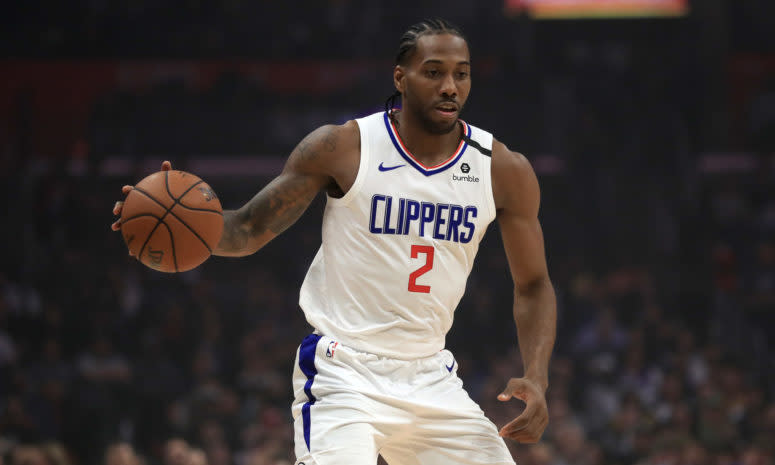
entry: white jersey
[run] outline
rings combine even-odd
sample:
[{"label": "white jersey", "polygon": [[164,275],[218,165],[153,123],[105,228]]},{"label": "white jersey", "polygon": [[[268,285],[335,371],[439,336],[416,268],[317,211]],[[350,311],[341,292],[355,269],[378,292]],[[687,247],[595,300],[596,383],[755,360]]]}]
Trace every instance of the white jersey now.
[{"label": "white jersey", "polygon": [[482,237],[496,214],[492,189],[489,153],[493,138],[489,133],[462,122],[465,133],[479,148],[463,140],[448,160],[428,168],[409,153],[387,114],[382,112],[357,120],[360,132],[360,161],[357,176],[350,190],[341,198],[328,197],[322,224],[322,244],[309,269],[301,289],[300,304],[308,321],[318,332],[359,350],[392,358],[409,359],[429,356],[444,348],[446,335],[452,324],[454,311],[462,296]]}]

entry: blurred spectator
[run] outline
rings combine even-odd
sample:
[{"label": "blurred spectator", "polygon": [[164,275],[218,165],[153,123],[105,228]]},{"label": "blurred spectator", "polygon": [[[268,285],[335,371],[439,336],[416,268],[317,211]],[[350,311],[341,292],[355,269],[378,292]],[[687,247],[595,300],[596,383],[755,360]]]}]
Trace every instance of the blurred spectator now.
[{"label": "blurred spectator", "polygon": [[555,465],[557,462],[556,456],[553,448],[547,444],[537,444],[527,449],[525,454],[521,457],[521,462],[527,465]]},{"label": "blurred spectator", "polygon": [[689,442],[684,448],[682,452],[681,465],[704,465],[708,463],[709,455],[705,448],[694,442]]},{"label": "blurred spectator", "polygon": [[109,446],[105,452],[104,465],[144,465],[143,461],[136,453],[131,445],[126,443],[117,443]]},{"label": "blurred spectator", "polygon": [[189,455],[188,465],[208,465],[207,458],[205,453],[202,449],[196,448],[191,448]]},{"label": "blurred spectator", "polygon": [[34,445],[19,445],[12,450],[11,457],[11,465],[54,465],[46,455],[42,448]]},{"label": "blurred spectator", "polygon": [[80,375],[88,382],[96,386],[102,385],[125,384],[131,379],[131,371],[129,365],[122,355],[115,353],[111,341],[105,336],[100,335],[95,337],[90,348],[81,356],[78,362],[78,370]]},{"label": "blurred spectator", "polygon": [[164,465],[187,465],[191,457],[191,450],[188,443],[184,440],[180,438],[171,438],[164,443],[163,462]]},{"label": "blurred spectator", "polygon": [[584,431],[581,425],[573,422],[565,422],[553,427],[553,438],[557,448],[558,459],[556,465],[568,465],[583,464],[587,453],[587,445]]},{"label": "blurred spectator", "polygon": [[749,447],[743,452],[742,456],[741,465],[772,465],[773,461],[773,457],[771,453],[769,454],[757,447]]},{"label": "blurred spectator", "polygon": [[218,442],[214,442],[205,448],[207,459],[207,463],[211,465],[231,465],[233,459],[232,456],[232,452],[229,446],[224,442],[220,441]]}]

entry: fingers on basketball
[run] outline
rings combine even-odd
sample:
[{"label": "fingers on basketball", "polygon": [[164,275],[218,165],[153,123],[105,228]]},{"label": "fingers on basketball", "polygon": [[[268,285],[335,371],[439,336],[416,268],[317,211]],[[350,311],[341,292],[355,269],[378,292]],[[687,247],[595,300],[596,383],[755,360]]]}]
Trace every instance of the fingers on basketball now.
[{"label": "fingers on basketball", "polygon": [[[114,205],[112,212],[115,215],[121,215],[122,209],[123,209],[124,201],[117,201]],[[114,231],[118,231],[121,227],[121,219],[120,219],[111,224],[111,229]],[[122,194],[127,195],[134,187],[130,185],[124,185],[122,188]]]}]

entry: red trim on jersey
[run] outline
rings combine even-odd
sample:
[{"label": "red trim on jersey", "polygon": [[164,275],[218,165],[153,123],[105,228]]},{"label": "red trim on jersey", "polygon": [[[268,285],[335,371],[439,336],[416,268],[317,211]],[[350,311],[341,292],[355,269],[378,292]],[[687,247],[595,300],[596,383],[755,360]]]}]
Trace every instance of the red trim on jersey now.
[{"label": "red trim on jersey", "polygon": [[[428,167],[419,160],[407,149],[400,136],[396,128],[392,119],[390,119],[390,125],[396,139],[405,153],[407,155],[415,162],[423,168],[427,170],[435,169],[453,161],[461,151],[466,142],[462,138],[457,148],[449,158],[436,165]],[[468,134],[468,127],[464,120],[459,120],[463,126],[463,134]]]}]

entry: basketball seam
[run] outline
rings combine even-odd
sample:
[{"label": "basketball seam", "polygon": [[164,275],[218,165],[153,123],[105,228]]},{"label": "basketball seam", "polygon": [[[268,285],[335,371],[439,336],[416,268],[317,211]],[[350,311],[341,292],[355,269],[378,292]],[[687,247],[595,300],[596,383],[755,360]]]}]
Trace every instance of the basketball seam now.
[{"label": "basketball seam", "polygon": [[165,185],[168,195],[179,205],[184,208],[191,210],[212,212],[218,214],[222,216],[222,212],[214,209],[206,209],[186,206],[181,200],[192,188],[199,184],[204,183],[204,181],[200,179],[200,181],[192,185],[182,194],[176,198],[173,195],[169,186],[168,175],[165,175]]},{"label": "basketball seam", "polygon": [[163,215],[161,218],[157,218],[157,222],[147,236],[145,241],[142,247],[138,253],[137,259],[141,261],[142,261],[142,258],[143,252],[153,234],[158,227],[161,223],[163,218]]},{"label": "basketball seam", "polygon": [[[140,214],[133,216],[121,221],[122,228],[127,223],[132,220],[143,217],[151,217],[157,219],[157,226],[160,219],[158,216],[151,213],[143,213],[145,214]],[[146,237],[146,241],[138,254],[137,258],[139,261],[142,254],[142,251],[147,243],[148,239],[150,238],[150,234]],[[152,229],[151,235],[153,231]],[[155,226],[154,229],[155,231]]]},{"label": "basketball seam", "polygon": [[121,225],[123,226],[130,221],[141,217],[152,217],[158,220],[160,217],[152,213],[141,213],[143,214],[138,214],[128,218],[124,219],[121,220]]},{"label": "basketball seam", "polygon": [[208,212],[214,213],[222,216],[222,212],[217,211],[219,210],[211,209],[207,209],[194,207],[190,207],[186,205],[179,201],[178,205],[186,209],[190,210]]},{"label": "basketball seam", "polygon": [[[212,255],[212,250],[205,240],[192,228],[184,221],[178,216],[159,201],[147,192],[142,189],[135,186],[132,190],[136,190],[147,197],[155,202],[160,206],[165,209],[165,213],[160,220],[164,218],[168,213],[175,218],[197,237],[209,251]],[[175,206],[175,202],[171,208]]]},{"label": "basketball seam", "polygon": [[199,181],[193,184],[180,195],[179,197],[175,198],[171,192],[169,185],[169,176],[168,178],[169,171],[165,171],[165,187],[169,196],[176,202],[172,205],[178,204],[180,199],[185,196],[188,192],[196,186],[204,182],[201,178]]},{"label": "basketball seam", "polygon": [[[160,224],[164,224],[171,236],[172,236],[169,226],[163,223],[164,218],[168,215],[173,207],[178,203],[178,199],[173,198],[168,186],[168,171],[164,171],[165,177],[165,185],[169,195],[174,201],[172,205],[166,209],[163,215],[159,218],[157,218],[157,222],[148,235],[143,245],[138,254],[138,259],[142,261],[142,255],[144,250],[153,234]],[[181,219],[176,217],[179,221],[187,227],[204,243],[201,237]],[[147,193],[139,189],[139,191],[158,203],[165,209],[164,205]],[[182,197],[198,184],[203,182],[201,179],[200,181],[191,185],[181,196]],[[211,254],[212,252],[205,242],[206,247]],[[177,264],[175,266],[177,272]],[[174,249],[173,252],[173,259],[174,255]]]},{"label": "basketball seam", "polygon": [[[165,213],[165,217],[176,205],[184,206],[180,200],[197,185],[204,183],[201,179],[197,182],[193,184],[187,189],[177,198],[173,196],[169,187],[169,171],[165,171],[165,185],[168,195],[174,199],[173,205],[169,207]],[[198,235],[194,229],[189,227],[182,219],[175,216],[179,221],[189,228],[205,246],[212,255],[212,251],[208,244]],[[174,241],[172,237],[171,229],[167,226],[172,243],[173,251],[173,256],[175,259],[174,250]],[[177,264],[175,264],[176,270],[177,272]]]},{"label": "basketball seam", "polygon": [[170,237],[172,253],[173,257],[173,261],[175,268],[175,272],[179,272],[176,256],[174,237],[169,226],[165,223],[161,222],[166,228],[168,232]]}]

